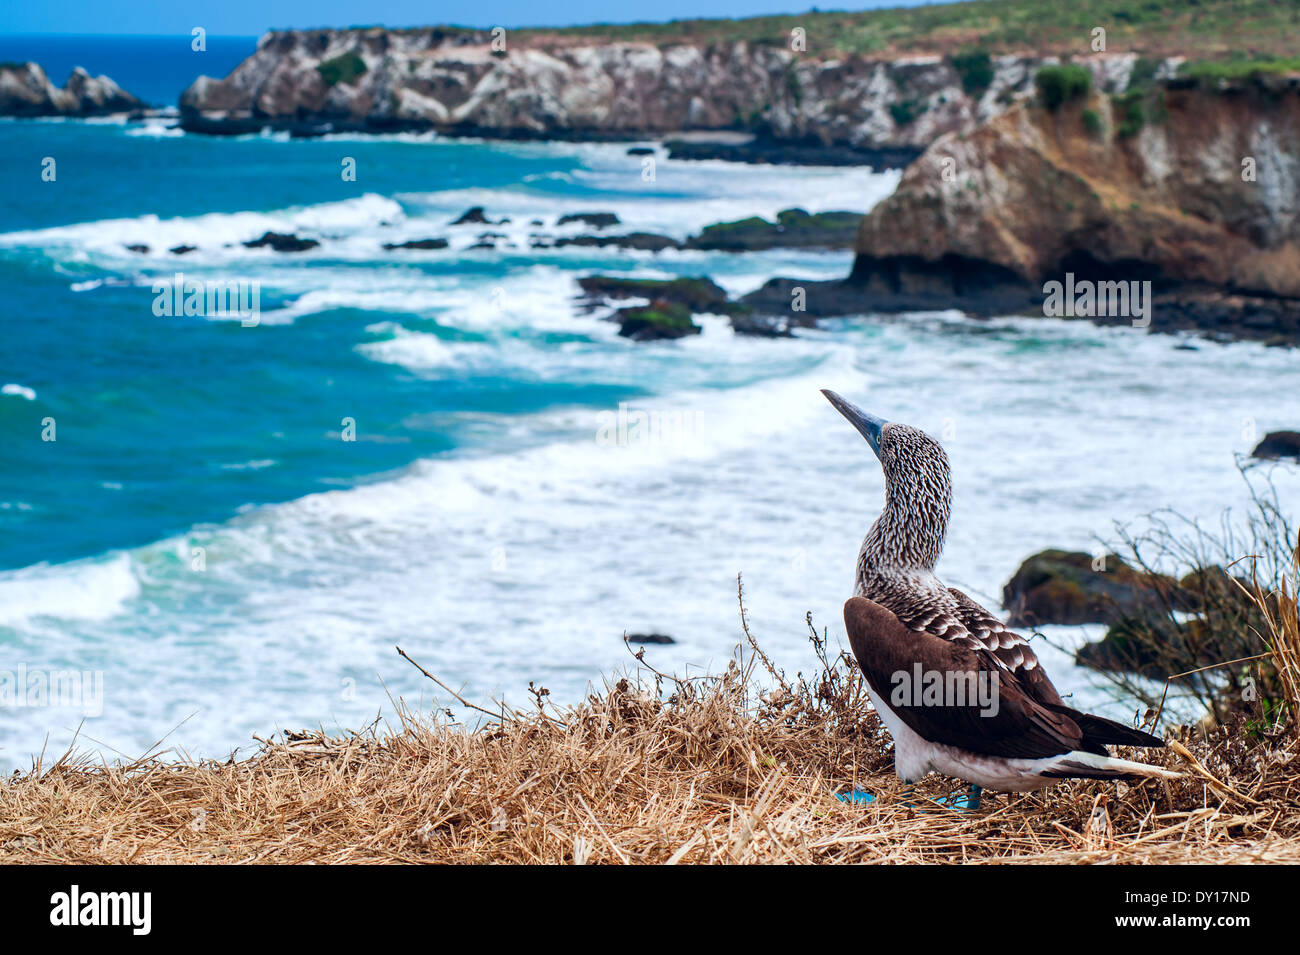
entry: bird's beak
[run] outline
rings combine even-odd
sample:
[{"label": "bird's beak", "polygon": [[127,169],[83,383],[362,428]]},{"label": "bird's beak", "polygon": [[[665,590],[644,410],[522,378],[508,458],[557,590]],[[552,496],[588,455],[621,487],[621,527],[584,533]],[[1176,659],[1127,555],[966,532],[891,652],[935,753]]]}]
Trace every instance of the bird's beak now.
[{"label": "bird's beak", "polygon": [[883,419],[865,412],[833,391],[823,389],[822,393],[828,400],[865,438],[878,459],[880,455],[879,444],[882,428],[887,422]]}]

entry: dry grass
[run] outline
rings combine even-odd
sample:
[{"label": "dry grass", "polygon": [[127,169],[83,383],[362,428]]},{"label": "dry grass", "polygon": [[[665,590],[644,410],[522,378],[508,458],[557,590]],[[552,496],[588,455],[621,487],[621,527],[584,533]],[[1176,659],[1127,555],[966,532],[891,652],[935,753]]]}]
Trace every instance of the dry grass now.
[{"label": "dry grass", "polygon": [[[1187,771],[1185,779],[1136,786],[1076,782],[1033,795],[989,795],[979,814],[958,814],[925,802],[953,790],[955,782],[930,777],[907,804],[894,778],[889,744],[848,660],[831,658],[814,630],[820,673],[788,681],[754,645],[720,675],[680,682],[649,671],[644,681],[621,680],[570,709],[555,710],[540,691],[534,712],[507,711],[471,730],[447,712],[418,717],[402,710],[399,726],[338,738],[306,733],[268,742],[248,760],[191,764],[152,760],[108,768],[71,757],[0,782],[0,862],[123,863],[255,862],[666,863],[1047,862],[1051,863],[1300,862],[1300,741],[1292,730],[1252,737],[1239,723],[1199,735],[1185,727],[1155,760]],[[834,797],[858,785],[881,795],[870,805],[847,805]]]},{"label": "dry grass", "polygon": [[1245,513],[1224,512],[1215,529],[1173,512],[1157,512],[1148,516],[1149,524],[1137,533],[1117,526],[1124,560],[1143,575],[1143,602],[1106,635],[1109,663],[1099,671],[1115,685],[1121,698],[1136,700],[1156,710],[1164,707],[1166,691],[1172,687],[1219,722],[1241,714],[1260,727],[1282,725],[1290,714],[1300,713],[1300,629],[1296,599],[1300,584],[1300,530],[1286,513],[1267,469],[1257,478],[1248,464],[1239,466],[1252,503]]}]

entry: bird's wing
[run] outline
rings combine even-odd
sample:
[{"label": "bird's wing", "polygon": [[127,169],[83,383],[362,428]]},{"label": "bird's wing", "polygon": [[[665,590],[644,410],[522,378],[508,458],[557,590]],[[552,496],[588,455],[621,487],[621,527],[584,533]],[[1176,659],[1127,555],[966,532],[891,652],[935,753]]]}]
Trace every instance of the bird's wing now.
[{"label": "bird's wing", "polygon": [[[1041,704],[1025,686],[1020,675],[995,660],[991,652],[906,627],[890,610],[861,596],[846,601],[844,612],[847,634],[856,658],[874,694],[909,727],[926,740],[985,755],[1040,759],[1086,747],[1083,731],[1068,714]],[[966,693],[964,699],[942,692],[938,701],[909,692],[905,700],[902,688],[914,689],[915,667],[919,664],[922,674],[947,674],[965,674],[965,686],[993,687],[995,705],[989,706],[990,694]]]},{"label": "bird's wing", "polygon": [[968,634],[949,638],[974,649],[982,649],[990,653],[997,662],[1019,678],[1029,693],[1040,703],[1051,705],[1062,705],[1061,696],[1045,673],[1027,638],[1009,629],[1002,621],[962,592],[954,588],[947,588],[957,603],[956,616]]},{"label": "bird's wing", "polygon": [[[942,591],[922,590],[892,582],[888,585],[871,590],[869,599],[873,599],[892,613],[909,629],[930,634],[948,640],[955,640],[968,635],[968,629],[960,617],[960,609],[954,598]],[[860,591],[859,596],[866,595]]]}]

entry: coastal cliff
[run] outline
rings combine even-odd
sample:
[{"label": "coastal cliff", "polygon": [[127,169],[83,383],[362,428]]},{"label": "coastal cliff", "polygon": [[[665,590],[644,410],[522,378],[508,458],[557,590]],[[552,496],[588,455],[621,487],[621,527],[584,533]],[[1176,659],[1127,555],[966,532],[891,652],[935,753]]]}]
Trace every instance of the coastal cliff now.
[{"label": "coastal cliff", "polygon": [[1300,323],[1300,77],[1271,75],[1218,84],[1176,81],[1123,97],[1089,95],[1052,109],[1030,104],[1018,106],[973,132],[942,135],[906,171],[895,193],[878,205],[860,224],[851,284],[873,311],[957,307],[975,312],[1042,311],[1045,282],[1056,280],[1151,281],[1157,301],[1178,307],[1162,311],[1157,321],[1267,339],[1296,340]]},{"label": "coastal cliff", "polygon": [[93,77],[80,67],[74,69],[62,90],[56,86],[36,62],[0,64],[0,115],[19,117],[59,116],[82,117],[133,111],[144,107],[144,103],[122,89],[108,76]]},{"label": "coastal cliff", "polygon": [[[238,134],[269,127],[306,135],[342,130],[436,129],[444,132],[517,138],[631,139],[696,130],[743,131],[772,142],[845,147],[860,152],[859,161],[903,165],[940,135],[970,131],[1032,95],[1036,69],[1057,58],[1018,54],[920,54],[885,56],[799,52],[786,46],[743,41],[628,42],[549,34],[508,36],[505,50],[494,49],[491,32],[436,28],[404,31],[365,29],[271,32],[261,39],[256,51],[223,80],[200,76],[181,96],[182,125],[189,131]],[[1096,88],[1125,90],[1138,57],[1126,53],[1088,58]]]},{"label": "coastal cliff", "polygon": [[1289,80],[1268,87],[1252,84],[1226,92],[1168,86],[1153,95],[1155,117],[1124,136],[1122,106],[1110,97],[1098,96],[1058,109],[1016,108],[968,136],[942,136],[905,173],[896,192],[860,222],[857,253],[864,257],[915,256],[930,262],[948,254],[986,262],[1039,282],[1085,251],[1102,266],[1141,265],[1156,276],[1209,283],[1245,291],[1290,296],[1300,295],[1300,218],[1300,84]]}]

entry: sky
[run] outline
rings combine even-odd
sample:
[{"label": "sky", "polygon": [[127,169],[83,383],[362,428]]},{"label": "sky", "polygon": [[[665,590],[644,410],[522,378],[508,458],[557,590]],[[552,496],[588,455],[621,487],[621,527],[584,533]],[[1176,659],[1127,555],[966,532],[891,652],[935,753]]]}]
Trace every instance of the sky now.
[{"label": "sky", "polygon": [[[734,17],[803,12],[815,4],[809,0],[654,0],[650,3],[594,2],[587,0],[385,0],[361,4],[353,0],[202,0],[50,0],[46,2],[10,2],[0,4],[0,34],[188,34],[196,26],[215,36],[255,36],[273,28],[342,27],[357,25],[412,26],[447,24],[481,27],[553,26],[607,22],[662,21],[681,18]],[[917,0],[822,0],[822,9],[862,9],[920,5]]]}]

